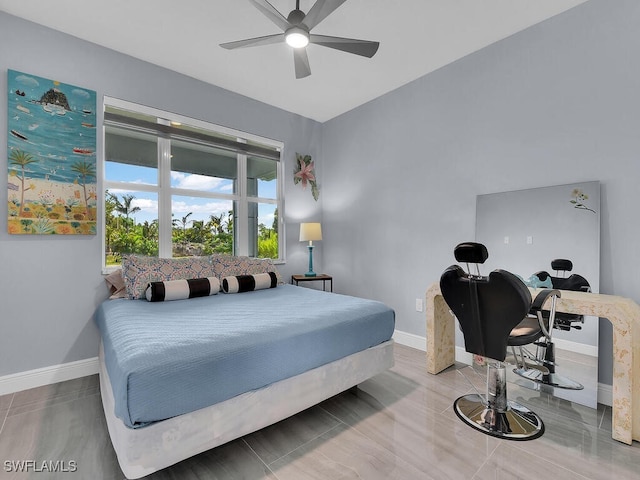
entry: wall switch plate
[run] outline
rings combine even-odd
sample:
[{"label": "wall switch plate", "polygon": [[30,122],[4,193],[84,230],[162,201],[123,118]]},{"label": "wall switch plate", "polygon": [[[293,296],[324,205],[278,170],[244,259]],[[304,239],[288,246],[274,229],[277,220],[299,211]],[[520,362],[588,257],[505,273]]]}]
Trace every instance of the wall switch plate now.
[{"label": "wall switch plate", "polygon": [[505,236],[504,239],[504,244],[509,244],[509,236]]},{"label": "wall switch plate", "polygon": [[423,300],[419,298],[417,300],[416,298],[415,307],[417,312],[422,312],[423,310]]}]

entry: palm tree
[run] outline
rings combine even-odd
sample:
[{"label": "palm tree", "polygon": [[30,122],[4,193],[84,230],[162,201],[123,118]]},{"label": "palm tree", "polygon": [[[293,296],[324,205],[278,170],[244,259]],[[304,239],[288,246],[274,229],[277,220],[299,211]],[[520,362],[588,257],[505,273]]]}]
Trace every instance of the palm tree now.
[{"label": "palm tree", "polygon": [[130,215],[142,210],[137,206],[131,207],[132,202],[135,198],[135,196],[131,194],[128,195],[122,195],[122,203],[114,194],[113,197],[116,203],[115,210],[120,214],[125,216],[126,220],[126,225],[125,225],[127,233],[129,232],[129,223]]},{"label": "palm tree", "polygon": [[232,210],[228,211],[226,222],[224,224],[225,230],[226,228],[227,233],[233,233],[234,223],[234,212],[235,211]]},{"label": "palm tree", "polygon": [[210,218],[209,222],[207,222],[208,227],[212,230],[215,235],[219,235],[219,234],[223,233],[222,223],[223,219],[223,214],[218,215],[210,214]]},{"label": "palm tree", "polygon": [[187,225],[191,222],[187,219],[193,214],[193,212],[189,212],[188,214],[183,217],[179,220],[174,218],[173,222],[174,226],[177,223],[181,225],[182,229],[183,244],[187,244],[186,235],[186,229]]},{"label": "palm tree", "polygon": [[278,214],[278,208],[275,208],[274,213],[274,217],[272,225],[272,229],[277,235],[278,231],[278,225],[279,221]]},{"label": "palm tree", "polygon": [[[20,167],[21,173],[20,180],[21,178],[21,197],[19,214],[20,218],[23,214],[24,200],[24,195],[25,189],[24,185],[25,179],[25,167],[30,164],[38,161],[28,153],[21,150],[13,150],[11,154],[9,159],[11,164]],[[29,187],[25,190],[28,190],[32,187]]]},{"label": "palm tree", "polygon": [[71,170],[79,174],[81,181],[84,193],[85,209],[85,213],[88,219],[89,215],[88,202],[88,198],[86,188],[87,179],[91,178],[96,176],[96,168],[94,163],[90,163],[85,161],[78,161],[71,166]]}]

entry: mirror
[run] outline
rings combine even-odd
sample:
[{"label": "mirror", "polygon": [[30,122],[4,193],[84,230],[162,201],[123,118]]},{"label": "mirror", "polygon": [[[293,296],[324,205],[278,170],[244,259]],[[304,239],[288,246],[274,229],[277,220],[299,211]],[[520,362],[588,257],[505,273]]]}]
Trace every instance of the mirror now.
[{"label": "mirror", "polygon": [[[580,183],[482,195],[477,196],[476,215],[476,241],[485,244],[490,255],[483,268],[485,274],[497,268],[508,270],[526,280],[533,274],[540,271],[546,271],[553,276],[561,276],[551,269],[551,261],[555,259],[570,259],[573,264],[573,272],[587,278],[593,293],[599,292],[600,226],[600,182]],[[584,385],[584,390],[549,389],[555,396],[596,408],[597,396],[598,317],[586,317],[581,330],[573,329],[566,331],[554,329],[552,335],[556,347],[557,373],[575,380]],[[526,386],[540,387],[515,375],[509,379]]]}]

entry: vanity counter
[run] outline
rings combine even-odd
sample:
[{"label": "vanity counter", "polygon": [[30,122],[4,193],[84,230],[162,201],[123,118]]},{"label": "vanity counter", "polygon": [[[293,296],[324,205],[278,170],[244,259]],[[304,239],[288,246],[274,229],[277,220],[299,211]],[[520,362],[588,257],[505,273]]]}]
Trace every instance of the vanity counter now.
[{"label": "vanity counter", "polygon": [[[618,296],[562,290],[562,297],[557,300],[556,311],[606,318],[613,325],[613,373],[612,438],[630,445],[633,440],[640,441],[640,306],[630,299]],[[441,293],[439,283],[435,282],[426,291],[426,309],[427,369],[430,374],[437,374],[455,363],[455,322]],[[530,289],[533,299],[540,289]]]}]

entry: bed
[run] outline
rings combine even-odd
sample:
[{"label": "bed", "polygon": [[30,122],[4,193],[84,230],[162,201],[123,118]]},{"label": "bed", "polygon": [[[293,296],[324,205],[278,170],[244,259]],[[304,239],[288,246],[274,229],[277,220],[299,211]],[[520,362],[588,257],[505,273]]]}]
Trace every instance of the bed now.
[{"label": "bed", "polygon": [[233,294],[219,294],[175,301],[153,302],[142,300],[106,300],[99,307],[94,318],[101,332],[100,363],[100,386],[108,430],[123,473],[130,479],[139,478],[284,419],[354,386],[393,366],[394,312],[383,303],[279,283],[278,287]]}]

